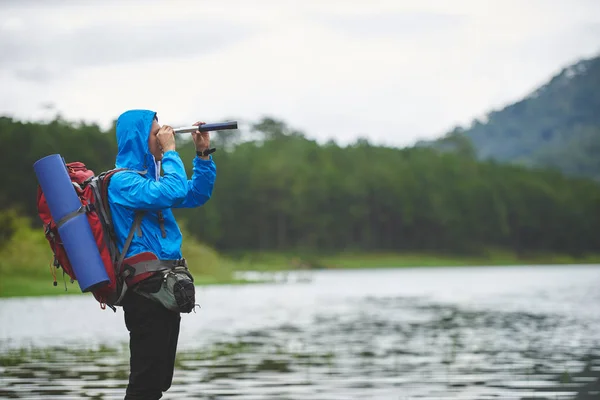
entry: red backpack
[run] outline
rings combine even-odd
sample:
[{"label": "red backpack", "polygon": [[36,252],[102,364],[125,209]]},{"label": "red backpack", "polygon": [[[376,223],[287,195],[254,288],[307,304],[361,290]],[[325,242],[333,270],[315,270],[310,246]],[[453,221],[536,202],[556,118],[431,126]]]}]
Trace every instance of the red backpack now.
[{"label": "red backpack", "polygon": [[[116,311],[115,307],[120,304],[127,289],[133,282],[126,282],[128,275],[121,272],[124,261],[130,264],[133,258],[136,262],[145,261],[139,257],[134,257],[124,260],[119,252],[108,202],[108,188],[110,181],[114,174],[125,169],[123,168],[106,171],[97,176],[81,162],[66,163],[67,170],[76,192],[86,213],[93,234],[110,281],[109,283],[92,291],[93,295],[100,304],[102,309],[107,305]],[[44,231],[54,255],[54,267],[63,269],[63,273],[68,275],[73,283],[76,279],[75,275],[60,237],[57,225],[52,217],[45,196],[38,184],[37,197],[37,204],[39,216],[44,224]],[[122,254],[126,254],[134,233],[140,224],[144,213],[138,213],[122,252]],[[151,271],[138,275],[134,273],[135,281],[137,282],[149,276]],[[54,277],[54,286],[57,286],[56,277]]]}]

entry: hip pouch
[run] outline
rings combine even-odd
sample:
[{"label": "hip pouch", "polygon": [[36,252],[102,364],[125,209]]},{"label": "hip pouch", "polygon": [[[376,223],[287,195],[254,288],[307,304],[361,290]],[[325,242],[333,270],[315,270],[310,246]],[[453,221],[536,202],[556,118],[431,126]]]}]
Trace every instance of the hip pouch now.
[{"label": "hip pouch", "polygon": [[166,308],[174,312],[190,313],[195,307],[195,288],[193,278],[186,265],[182,265],[158,272],[153,276],[145,280],[134,286],[133,291],[162,305]]}]

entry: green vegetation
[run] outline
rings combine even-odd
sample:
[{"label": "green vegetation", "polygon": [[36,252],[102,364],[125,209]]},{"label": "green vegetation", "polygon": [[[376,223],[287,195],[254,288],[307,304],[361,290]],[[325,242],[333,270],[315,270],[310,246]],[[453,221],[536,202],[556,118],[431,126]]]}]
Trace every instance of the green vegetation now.
[{"label": "green vegetation", "polygon": [[[453,256],[485,257],[488,248],[500,249],[522,256],[532,253],[566,254],[579,258],[600,250],[600,185],[591,180],[568,178],[557,172],[479,161],[466,151],[441,153],[431,148],[413,148],[399,149],[374,146],[364,140],[343,148],[331,142],[321,145],[277,120],[266,118],[253,126],[253,139],[241,143],[233,135],[216,132],[214,141],[219,150],[215,155],[218,172],[213,198],[204,207],[174,211],[194,238],[221,253],[254,251],[311,254],[350,252],[361,253],[440,253]],[[23,152],[10,152],[5,156],[12,172],[0,175],[0,183],[4,190],[0,199],[0,209],[13,209],[30,218],[35,227],[40,227],[35,201],[37,181],[31,165],[46,154],[59,153],[68,161],[81,160],[97,173],[113,167],[116,150],[114,131],[104,132],[92,126],[77,126],[58,120],[47,124],[18,122],[0,117],[0,139],[10,148],[20,148]],[[195,155],[193,146],[180,144],[179,151],[191,174],[192,159]],[[0,227],[0,240],[5,241],[12,233],[3,223]]]},{"label": "green vegetation", "polygon": [[447,139],[462,137],[472,142],[474,151],[480,159],[491,159],[531,166],[557,169],[571,176],[590,177],[600,181],[600,112],[600,56],[580,61],[563,69],[548,82],[520,101],[487,114],[485,121],[476,120],[467,128],[457,127],[444,138],[433,142],[424,142],[420,145],[433,145],[437,148],[447,149],[454,147]]},{"label": "green vegetation", "polygon": [[[62,273],[62,269],[57,269],[52,266],[53,255],[41,229],[32,228],[30,221],[12,211],[0,213],[0,221],[13,233],[0,249],[0,297],[76,294],[82,294],[76,282],[72,283],[67,275]],[[234,264],[221,256],[207,246],[197,242],[193,237],[185,233],[185,227],[181,227],[184,233],[183,251],[189,263],[197,284],[202,285],[208,284],[239,283],[233,277]],[[52,285],[56,275],[57,286]]]},{"label": "green vegetation", "polygon": [[448,254],[420,253],[354,253],[350,252],[313,254],[301,253],[249,252],[237,254],[229,254],[237,270],[268,271],[338,269],[358,269],[391,268],[473,266],[545,265],[562,264],[593,264],[600,263],[600,254],[592,254],[585,257],[574,257],[562,254],[541,253],[525,255],[520,257],[513,253],[505,251],[489,251],[483,256],[463,256]]},{"label": "green vegetation", "polygon": [[[227,284],[248,283],[235,277],[235,271],[272,271],[361,268],[387,268],[441,266],[466,266],[540,264],[600,263],[600,255],[583,258],[575,258],[567,255],[535,254],[519,257],[512,253],[504,251],[492,251],[483,256],[458,256],[449,254],[389,253],[356,253],[348,252],[338,253],[262,252],[254,251],[229,253],[225,256],[218,253],[213,249],[195,240],[182,225],[184,235],[183,250],[198,285]],[[76,282],[71,282],[68,276],[62,274],[62,269],[51,267],[52,253],[40,229],[30,227],[30,222],[25,218],[11,211],[0,214],[3,223],[14,232],[0,250],[0,297],[52,295],[71,295],[82,294]],[[53,284],[55,274],[57,286]]]}]

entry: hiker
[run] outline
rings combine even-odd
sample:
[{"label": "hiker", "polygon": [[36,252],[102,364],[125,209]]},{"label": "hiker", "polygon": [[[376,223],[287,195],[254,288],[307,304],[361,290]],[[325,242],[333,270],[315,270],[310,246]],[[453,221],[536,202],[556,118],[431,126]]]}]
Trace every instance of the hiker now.
[{"label": "hiker", "polygon": [[[203,206],[210,198],[216,176],[216,165],[208,151],[210,140],[208,132],[191,134],[198,154],[193,161],[193,177],[188,181],[183,161],[177,153],[173,129],[168,125],[160,126],[155,112],[147,110],[129,110],[118,117],[116,129],[118,151],[115,167],[131,169],[115,174],[109,186],[108,197],[118,245],[120,251],[129,238],[131,242],[125,256],[130,260],[142,261],[151,260],[182,260],[181,250],[182,236],[171,209]],[[130,334],[130,372],[125,400],[141,399],[148,400],[160,399],[171,386],[180,326],[180,313],[172,311],[144,294],[158,291],[163,281],[161,272],[149,272],[150,277],[129,287],[122,302],[125,324]],[[135,234],[131,235],[136,217],[143,210],[142,218]],[[203,124],[197,121],[196,126]]]}]

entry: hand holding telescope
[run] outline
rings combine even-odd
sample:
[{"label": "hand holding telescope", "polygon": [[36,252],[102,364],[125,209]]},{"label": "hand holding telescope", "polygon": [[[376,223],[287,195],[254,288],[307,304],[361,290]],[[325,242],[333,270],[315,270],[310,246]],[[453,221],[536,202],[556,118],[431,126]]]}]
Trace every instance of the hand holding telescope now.
[{"label": "hand holding telescope", "polygon": [[[202,132],[206,132],[220,130],[237,129],[237,121],[229,121],[227,122],[219,123],[215,123],[190,126],[181,127],[173,129],[174,134],[189,133]],[[197,155],[201,157],[206,157],[216,151],[216,148],[208,148],[201,151],[197,151]]]}]

